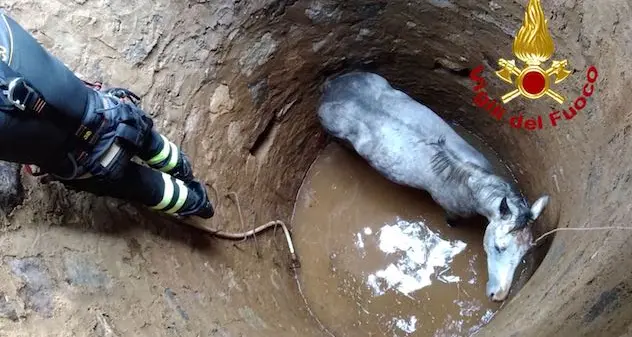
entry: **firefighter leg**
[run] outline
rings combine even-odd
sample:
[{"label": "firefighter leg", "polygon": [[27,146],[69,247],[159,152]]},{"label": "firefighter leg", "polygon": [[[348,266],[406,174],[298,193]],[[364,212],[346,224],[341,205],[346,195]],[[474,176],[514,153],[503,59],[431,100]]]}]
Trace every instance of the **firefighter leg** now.
[{"label": "firefighter leg", "polygon": [[100,196],[108,196],[133,202],[137,202],[157,211],[183,216],[195,215],[207,219],[214,215],[214,211],[203,185],[195,181],[186,184],[181,180],[162,172],[131,162],[127,166],[121,178],[114,180],[104,180],[93,178],[63,181],[70,189],[85,191]]},{"label": "firefighter leg", "polygon": [[152,129],[149,138],[141,152],[137,156],[153,168],[159,170],[183,181],[187,184],[194,180],[192,168],[187,156],[172,142],[154,129]]}]

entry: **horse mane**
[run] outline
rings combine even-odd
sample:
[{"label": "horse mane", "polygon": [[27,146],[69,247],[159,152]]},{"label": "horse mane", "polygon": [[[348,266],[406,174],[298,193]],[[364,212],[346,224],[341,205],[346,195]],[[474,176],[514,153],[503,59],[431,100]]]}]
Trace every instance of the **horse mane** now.
[{"label": "horse mane", "polygon": [[438,175],[444,174],[443,177],[446,182],[452,180],[461,183],[466,183],[469,178],[477,171],[483,173],[492,174],[492,173],[477,165],[464,161],[460,158],[450,149],[446,145],[445,136],[441,136],[436,142],[429,143],[429,145],[435,146],[437,150],[436,154],[432,157],[431,162],[433,172]]},{"label": "horse mane", "polygon": [[514,231],[519,230],[528,226],[531,222],[532,217],[532,213],[530,209],[528,207],[526,211],[521,211],[518,215],[516,219],[516,224],[514,228],[511,230]]},{"label": "horse mane", "polygon": [[506,197],[511,200],[513,204],[520,205],[516,219],[516,225],[513,230],[518,230],[527,226],[530,222],[532,215],[526,199],[513,189],[511,185],[490,171],[473,163],[464,161],[454,153],[451,149],[446,146],[445,136],[442,136],[435,142],[428,143],[437,149],[437,153],[432,157],[431,161],[432,169],[434,173],[443,177],[444,181],[454,181],[460,184],[466,184],[471,177],[476,173],[480,173],[484,176],[485,184],[489,187],[486,191],[484,198],[489,201],[500,198]]}]

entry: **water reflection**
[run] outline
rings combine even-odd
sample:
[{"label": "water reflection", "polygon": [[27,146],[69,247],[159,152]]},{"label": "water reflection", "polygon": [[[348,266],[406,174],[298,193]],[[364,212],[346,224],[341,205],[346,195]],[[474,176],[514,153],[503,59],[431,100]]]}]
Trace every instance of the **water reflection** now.
[{"label": "water reflection", "polygon": [[412,316],[407,320],[399,318],[394,319],[394,323],[397,328],[409,334],[414,332],[416,330],[416,326],[417,320],[415,316]]},{"label": "water reflection", "polygon": [[383,295],[387,290],[394,289],[407,296],[411,293],[423,288],[432,284],[431,276],[435,275],[438,280],[445,283],[460,282],[460,277],[455,275],[448,275],[453,257],[465,250],[466,243],[459,240],[444,240],[435,232],[428,228],[423,221],[409,222],[398,218],[393,225],[386,224],[379,229],[379,249],[388,255],[393,254],[398,256],[397,261],[388,265],[385,269],[378,270],[368,276],[367,283],[371,288],[376,296]]}]

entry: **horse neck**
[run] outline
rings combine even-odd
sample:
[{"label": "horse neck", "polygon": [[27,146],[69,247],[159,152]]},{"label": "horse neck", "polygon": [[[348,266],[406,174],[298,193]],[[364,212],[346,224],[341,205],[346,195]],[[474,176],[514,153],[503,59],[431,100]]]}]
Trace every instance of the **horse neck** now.
[{"label": "horse neck", "polygon": [[476,200],[476,212],[490,219],[499,212],[498,211],[499,204],[503,197],[507,197],[508,200],[513,197],[513,192],[511,189],[510,185],[505,182],[498,176],[489,172],[481,170],[473,171],[468,181],[468,186],[474,199]]},{"label": "horse neck", "polygon": [[438,150],[432,161],[433,169],[438,173],[442,175],[444,179],[460,186],[467,186],[471,195],[475,200],[474,210],[478,213],[490,219],[498,212],[499,201],[504,197],[511,198],[516,195],[509,184],[495,174],[470,162],[463,160],[448,148],[445,144],[445,139],[440,139],[436,143],[432,143]]}]

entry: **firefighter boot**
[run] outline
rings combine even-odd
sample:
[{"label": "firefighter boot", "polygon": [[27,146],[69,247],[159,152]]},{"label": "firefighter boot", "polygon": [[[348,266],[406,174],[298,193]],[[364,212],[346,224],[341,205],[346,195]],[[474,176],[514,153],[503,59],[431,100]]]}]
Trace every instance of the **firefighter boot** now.
[{"label": "firefighter boot", "polygon": [[190,193],[196,195],[196,200],[188,205],[185,204],[183,208],[176,214],[185,217],[193,215],[206,219],[212,218],[214,214],[214,210],[212,205],[208,198],[207,192],[203,185],[199,181],[193,180],[187,184]]},{"label": "firefighter boot", "polygon": [[150,207],[151,209],[173,215],[184,217],[195,215],[205,219],[211,218],[214,214],[214,210],[209,200],[204,186],[195,180],[187,184],[180,180],[161,171],[160,175],[164,184],[161,189],[162,191],[162,197],[156,204]]}]

